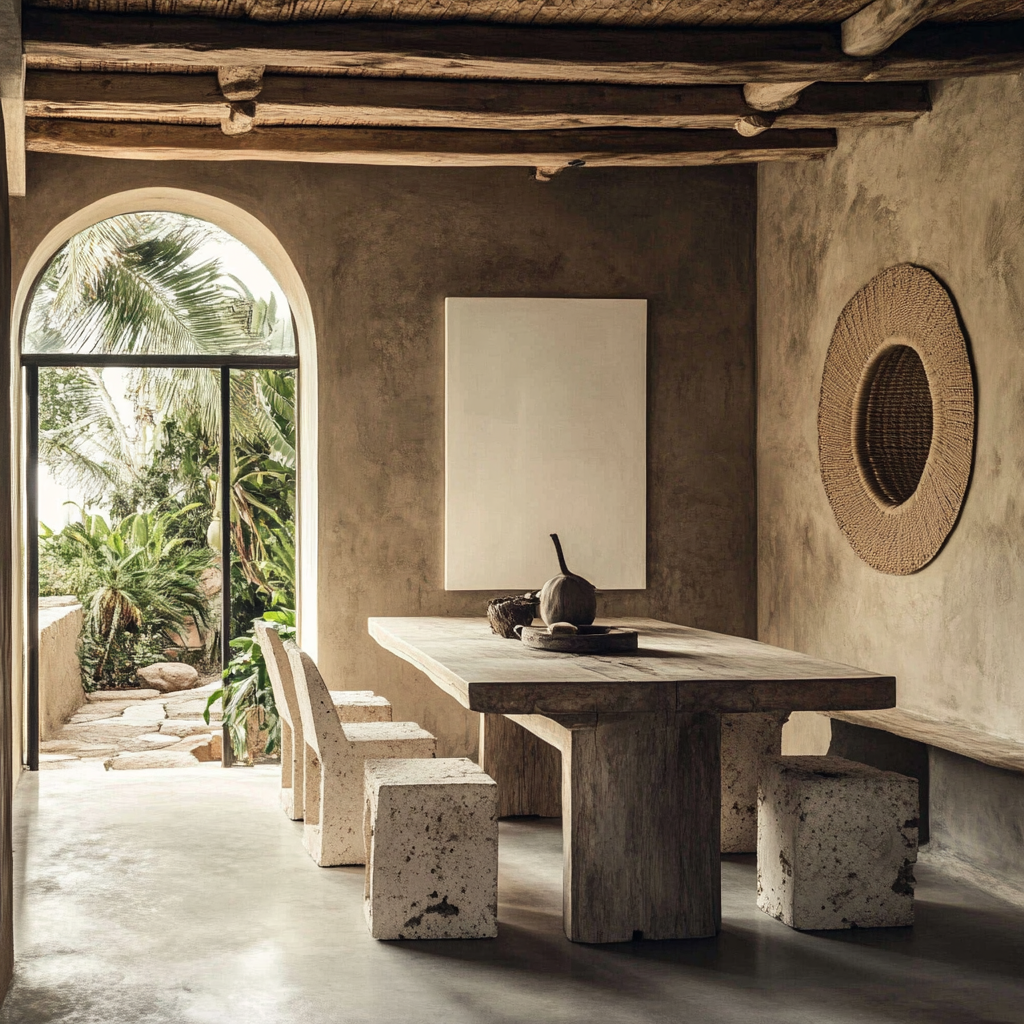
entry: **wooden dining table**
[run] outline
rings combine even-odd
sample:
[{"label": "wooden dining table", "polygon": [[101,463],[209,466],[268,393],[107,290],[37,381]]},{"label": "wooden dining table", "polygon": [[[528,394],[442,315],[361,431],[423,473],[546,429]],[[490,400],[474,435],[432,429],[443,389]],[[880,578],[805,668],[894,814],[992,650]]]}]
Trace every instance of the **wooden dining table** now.
[{"label": "wooden dining table", "polygon": [[895,707],[895,679],[750,640],[646,618],[604,618],[598,624],[638,630],[640,647],[633,653],[578,655],[536,650],[492,634],[485,618],[369,618],[369,633],[381,646],[423,671],[434,683],[468,709],[514,721],[561,752],[563,840],[563,925],[570,940],[592,943],[706,937],[717,934],[721,921],[720,828],[720,717],[723,713],[868,710]]}]

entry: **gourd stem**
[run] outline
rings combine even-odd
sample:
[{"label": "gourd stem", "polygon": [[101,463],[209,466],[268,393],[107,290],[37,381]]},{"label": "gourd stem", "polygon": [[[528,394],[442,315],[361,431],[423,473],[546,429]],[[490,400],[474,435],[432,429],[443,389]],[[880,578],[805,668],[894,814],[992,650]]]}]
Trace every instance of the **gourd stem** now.
[{"label": "gourd stem", "polygon": [[561,573],[567,576],[573,575],[567,567],[565,561],[561,545],[557,534],[552,533],[550,536],[554,544],[556,551]]}]

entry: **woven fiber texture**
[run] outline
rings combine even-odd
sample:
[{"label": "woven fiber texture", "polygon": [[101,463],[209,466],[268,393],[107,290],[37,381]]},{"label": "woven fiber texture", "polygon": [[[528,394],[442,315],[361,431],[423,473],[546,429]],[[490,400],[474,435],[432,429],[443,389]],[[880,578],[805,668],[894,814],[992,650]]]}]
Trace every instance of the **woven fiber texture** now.
[{"label": "woven fiber texture", "polygon": [[825,361],[818,413],[819,457],[823,484],[838,525],[860,557],[878,571],[905,576],[921,569],[937,555],[957,521],[969,481],[974,451],[975,397],[968,351],[950,295],[932,273],[907,263],[886,269],[858,291],[840,314]]}]

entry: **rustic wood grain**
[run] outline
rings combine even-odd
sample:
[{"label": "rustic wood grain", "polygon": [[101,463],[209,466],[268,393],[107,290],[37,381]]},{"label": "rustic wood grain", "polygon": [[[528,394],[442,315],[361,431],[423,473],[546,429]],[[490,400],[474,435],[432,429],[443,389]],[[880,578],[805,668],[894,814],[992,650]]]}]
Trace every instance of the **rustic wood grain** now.
[{"label": "rustic wood grain", "polygon": [[[754,110],[744,101],[742,89],[737,85],[664,87],[614,86],[599,84],[426,80],[278,75],[265,77],[256,105],[255,125],[348,125],[526,130],[552,130],[594,127],[725,129]],[[25,84],[27,117],[218,125],[227,114],[228,104],[213,75],[156,74],[32,71]],[[776,118],[776,128],[877,127],[909,123],[931,108],[926,83],[824,83],[807,90],[796,105]]]},{"label": "rustic wood grain", "polygon": [[665,167],[820,158],[836,147],[834,130],[768,131],[755,139],[745,139],[730,131],[696,131],[613,129],[558,132],[525,132],[430,129],[385,129],[334,127],[264,127],[230,138],[219,129],[206,126],[54,120],[33,118],[26,122],[26,148],[30,151],[122,159],[229,161],[247,160],[419,166],[489,166],[562,167],[640,166]]},{"label": "rustic wood grain", "polygon": [[471,710],[495,713],[556,715],[560,714],[641,711],[735,712],[781,710],[837,710],[892,707],[895,703],[895,679],[747,640],[645,618],[599,619],[600,624],[639,630],[640,650],[632,655],[577,656],[532,650],[492,635],[485,620],[438,617],[407,618],[370,618],[369,631],[376,641],[424,672],[438,685]]},{"label": "rustic wood grain", "polygon": [[721,926],[719,717],[715,714],[663,714],[601,715],[593,728],[572,728],[568,754],[563,753],[563,920],[566,936],[575,941],[601,943],[645,939],[713,937]]},{"label": "rustic wood grain", "polygon": [[[726,26],[840,23],[864,6],[864,0],[661,0],[657,4],[646,0],[482,0],[434,0],[427,6],[420,0],[392,0],[385,6],[374,0],[148,0],[29,0],[28,7],[117,13],[195,15],[239,19],[246,18],[271,22],[389,17],[398,20],[444,20],[551,25],[592,24],[630,26]],[[1022,0],[952,0],[930,16],[944,21],[1005,20],[1024,16]]]},{"label": "rustic wood grain", "polygon": [[875,0],[845,20],[841,27],[843,50],[849,55],[862,57],[873,56],[882,52],[903,35],[942,9],[953,6],[950,0]]},{"label": "rustic wood grain", "polygon": [[640,938],[655,939],[707,937],[715,934],[720,925],[720,718],[715,714],[650,713],[560,716],[516,715],[510,718],[562,752],[563,924],[567,936],[574,941],[602,943]]},{"label": "rustic wood grain", "polygon": [[[563,837],[563,925],[570,940],[592,942],[626,941],[632,938],[682,938],[714,935],[720,924],[720,719],[716,711],[797,710],[806,700],[824,707],[891,707],[895,701],[895,680],[750,641],[648,619],[603,619],[599,624],[639,630],[641,649],[634,655],[576,656],[533,650],[492,635],[485,619],[421,618],[370,618],[368,631],[381,645],[426,673],[440,687],[472,710],[499,711],[561,753]],[[499,740],[490,755],[496,771],[518,777],[523,760],[513,741]]]},{"label": "rustic wood grain", "polygon": [[481,715],[480,732],[480,767],[498,783],[498,817],[528,816],[561,817],[561,760],[559,750],[539,738],[512,720],[500,715]]},{"label": "rustic wood grain", "polygon": [[28,10],[22,32],[29,69],[126,70],[214,70],[234,65],[264,66],[268,72],[294,71],[391,77],[571,81],[664,85],[767,82],[921,80],[976,74],[1016,73],[1024,68],[1024,21],[995,25],[919,26],[878,57],[854,58],[842,52],[839,29],[661,29],[563,28],[371,22],[261,24],[207,19],[116,16]]},{"label": "rustic wood grain", "polygon": [[970,727],[947,722],[901,708],[880,710],[853,712],[828,711],[827,716],[857,725],[880,730],[958,754],[1007,771],[1024,773],[1024,743],[992,735]]}]

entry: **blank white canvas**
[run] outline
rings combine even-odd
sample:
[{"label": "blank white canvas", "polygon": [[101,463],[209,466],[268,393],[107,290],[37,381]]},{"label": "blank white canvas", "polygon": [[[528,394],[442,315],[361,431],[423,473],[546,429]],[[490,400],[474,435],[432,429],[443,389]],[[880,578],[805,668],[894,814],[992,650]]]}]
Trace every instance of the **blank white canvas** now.
[{"label": "blank white canvas", "polygon": [[446,303],[446,448],[445,589],[522,591],[539,587],[559,570],[549,533],[559,534],[569,568],[604,590],[646,588],[646,300],[447,298]]}]

